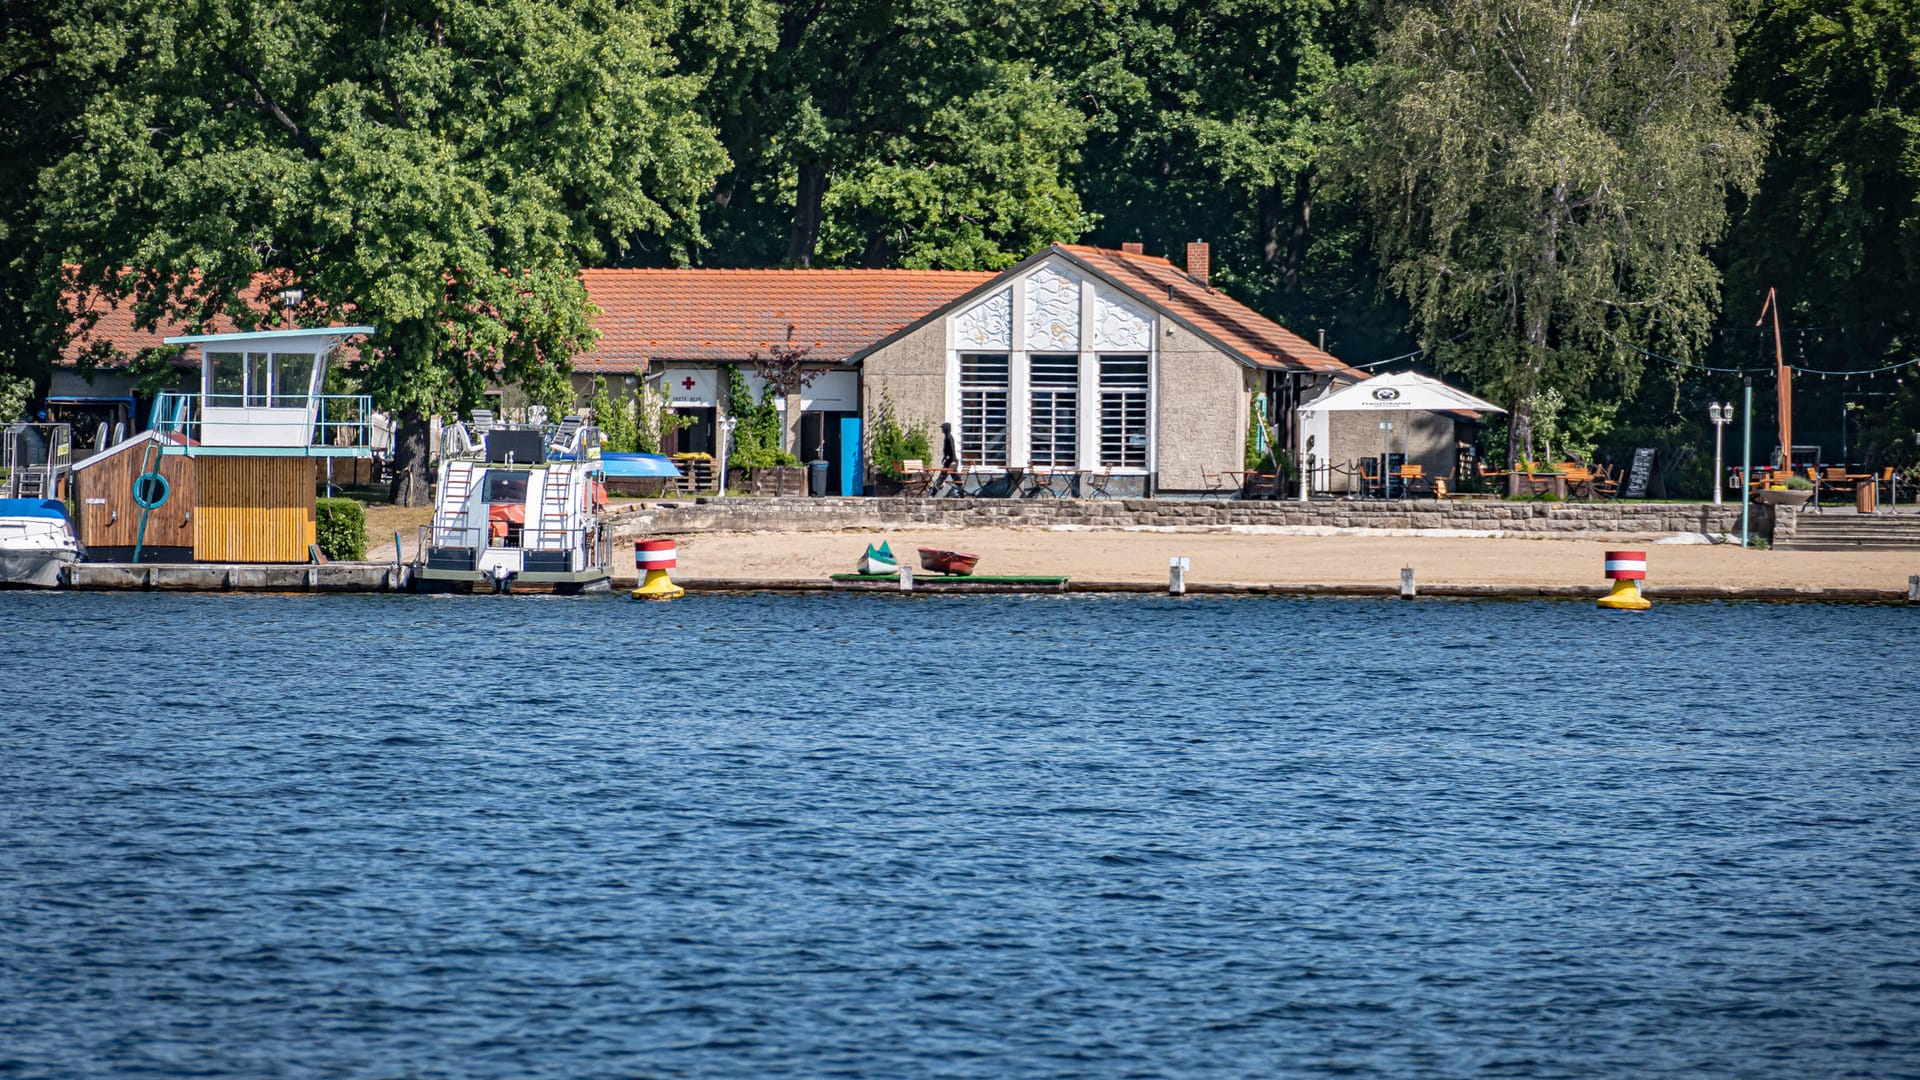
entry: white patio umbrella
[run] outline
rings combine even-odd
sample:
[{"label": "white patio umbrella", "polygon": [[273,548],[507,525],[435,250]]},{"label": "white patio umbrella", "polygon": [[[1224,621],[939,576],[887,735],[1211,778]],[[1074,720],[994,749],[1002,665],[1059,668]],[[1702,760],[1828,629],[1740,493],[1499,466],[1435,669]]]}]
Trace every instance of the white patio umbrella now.
[{"label": "white patio umbrella", "polygon": [[[1393,412],[1418,411],[1470,411],[1480,413],[1506,413],[1503,408],[1438,380],[1412,371],[1377,376],[1351,385],[1308,403],[1299,409],[1302,430],[1297,444],[1304,445],[1304,415],[1338,411]],[[1299,501],[1308,500],[1308,481],[1306,469],[1300,471]]]}]

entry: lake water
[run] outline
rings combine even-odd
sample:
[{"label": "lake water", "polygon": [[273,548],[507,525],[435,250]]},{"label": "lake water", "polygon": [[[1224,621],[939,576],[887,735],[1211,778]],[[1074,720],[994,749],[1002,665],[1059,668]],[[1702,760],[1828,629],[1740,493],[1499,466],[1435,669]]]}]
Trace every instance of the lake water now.
[{"label": "lake water", "polygon": [[1199,598],[695,597],[661,606],[616,599],[0,594],[7,691],[0,737],[0,1074],[26,1076],[1171,1076],[1888,1076],[1920,1074],[1919,611],[1874,607],[1663,604],[1645,615],[1601,614],[1587,604]]}]

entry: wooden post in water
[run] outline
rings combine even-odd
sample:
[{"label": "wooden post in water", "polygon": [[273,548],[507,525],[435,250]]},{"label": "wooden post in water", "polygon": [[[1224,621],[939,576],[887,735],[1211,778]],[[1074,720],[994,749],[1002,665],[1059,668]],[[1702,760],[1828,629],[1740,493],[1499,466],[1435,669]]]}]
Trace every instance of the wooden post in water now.
[{"label": "wooden post in water", "polygon": [[1920,575],[1913,575],[1909,577],[1907,599],[1910,604],[1920,604]]},{"label": "wooden post in water", "polygon": [[1400,572],[1400,595],[1402,599],[1412,599],[1416,597],[1417,591],[1414,567],[1404,567]]},{"label": "wooden post in water", "polygon": [[908,593],[913,592],[913,585],[914,571],[911,563],[901,560],[898,564],[899,570],[899,587],[901,592]]},{"label": "wooden post in water", "polygon": [[1170,557],[1170,568],[1169,591],[1170,595],[1184,595],[1186,591],[1185,575],[1190,568],[1190,561],[1188,557],[1180,556]]}]

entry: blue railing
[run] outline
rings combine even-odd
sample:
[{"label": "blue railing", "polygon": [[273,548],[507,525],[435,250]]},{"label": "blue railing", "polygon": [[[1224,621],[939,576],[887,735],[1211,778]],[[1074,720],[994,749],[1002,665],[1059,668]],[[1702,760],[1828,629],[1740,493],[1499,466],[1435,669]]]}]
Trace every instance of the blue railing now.
[{"label": "blue railing", "polygon": [[[151,414],[150,428],[164,435],[176,435],[190,443],[202,443],[206,408],[252,410],[262,424],[284,425],[284,410],[304,409],[308,418],[306,447],[318,450],[337,448],[368,448],[371,444],[372,398],[368,395],[273,396],[205,395],[197,393],[163,392],[156,397]],[[267,410],[282,411],[276,416]]]}]

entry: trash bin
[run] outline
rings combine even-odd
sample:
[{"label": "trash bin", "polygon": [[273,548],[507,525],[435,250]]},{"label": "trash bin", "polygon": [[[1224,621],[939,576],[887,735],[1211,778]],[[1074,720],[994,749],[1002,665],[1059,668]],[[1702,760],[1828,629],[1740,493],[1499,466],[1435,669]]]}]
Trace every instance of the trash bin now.
[{"label": "trash bin", "polygon": [[1862,514],[1869,514],[1877,511],[1877,483],[1869,478],[1856,482],[1855,493],[1857,511]]},{"label": "trash bin", "polygon": [[829,461],[820,459],[808,462],[811,492],[812,496],[821,497],[828,493],[829,471]]}]

